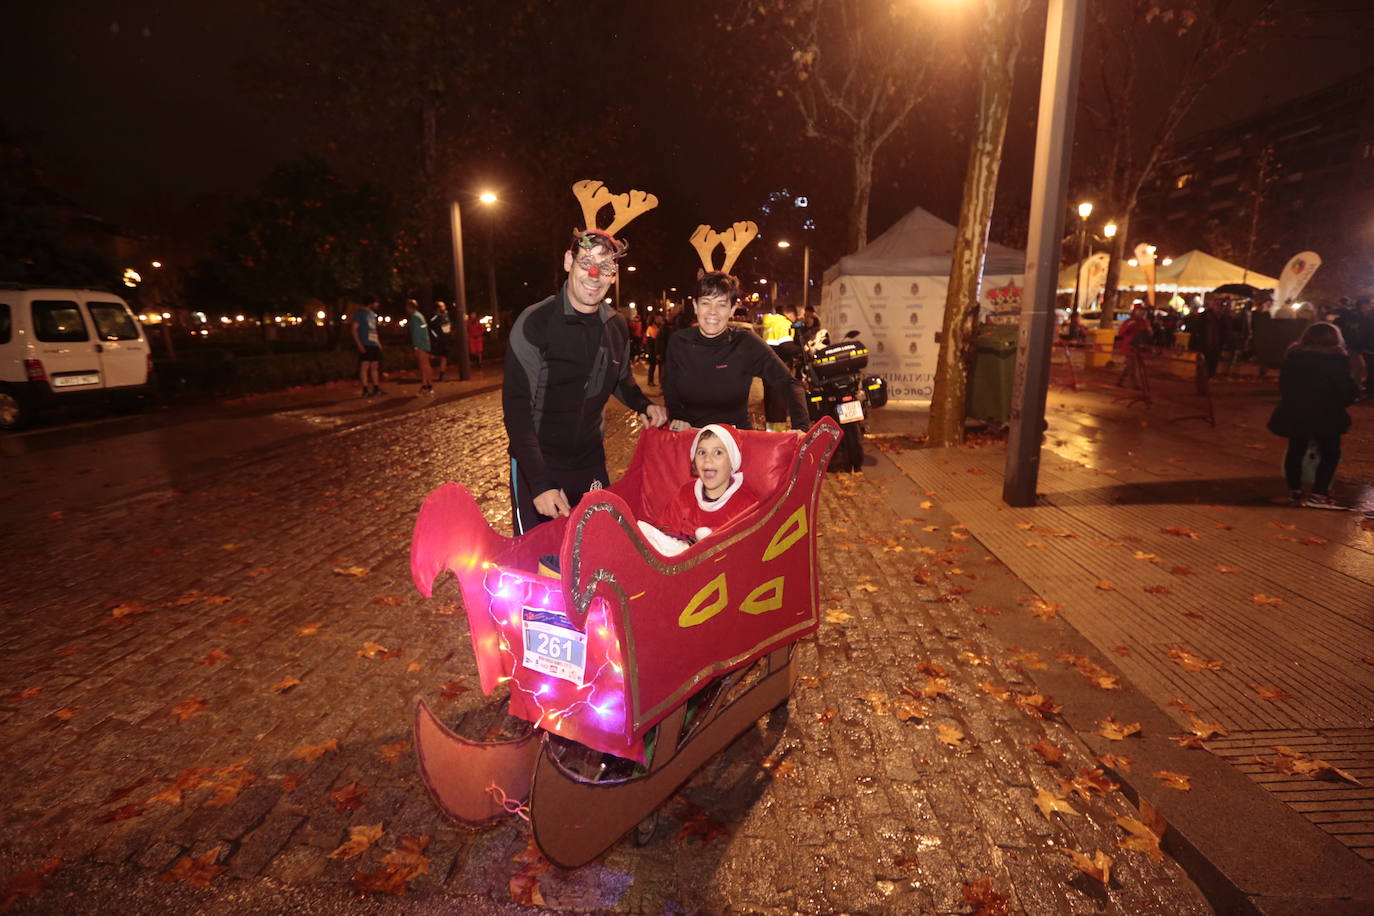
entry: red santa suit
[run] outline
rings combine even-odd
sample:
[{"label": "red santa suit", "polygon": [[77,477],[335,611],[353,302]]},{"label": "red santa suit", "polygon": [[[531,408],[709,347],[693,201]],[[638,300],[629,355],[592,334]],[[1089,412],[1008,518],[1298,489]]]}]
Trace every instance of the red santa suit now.
[{"label": "red santa suit", "polygon": [[[731,475],[729,487],[717,499],[706,497],[703,482],[699,479],[684,484],[653,525],[642,520],[637,524],[648,542],[666,556],[673,556],[687,549],[693,541],[706,537],[746,514],[760,503],[757,495],[745,485],[743,471],[735,470]],[[698,431],[692,445],[691,454],[695,455],[698,444],[705,433],[710,432],[720,440],[732,468],[738,469],[741,465],[741,454],[730,427],[711,424]]]},{"label": "red santa suit", "polygon": [[663,531],[680,537],[684,535],[697,539],[707,536],[748,512],[759,504],[759,499],[752,490],[745,486],[742,472],[735,472],[725,493],[715,500],[708,499],[701,480],[691,481],[683,486],[666,508],[657,525]]}]

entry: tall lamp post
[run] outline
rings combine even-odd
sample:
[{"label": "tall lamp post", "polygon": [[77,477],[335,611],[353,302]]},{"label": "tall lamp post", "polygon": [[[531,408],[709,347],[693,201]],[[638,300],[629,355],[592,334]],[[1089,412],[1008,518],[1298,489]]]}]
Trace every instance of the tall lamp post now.
[{"label": "tall lamp post", "polygon": [[[471,376],[470,358],[466,339],[467,317],[467,307],[463,250],[462,222],[460,201],[455,197],[450,203],[450,215],[453,251],[455,288],[455,305],[456,309],[455,322],[460,331],[463,344],[460,348],[458,363],[460,380],[467,381]],[[483,204],[490,205],[498,200],[492,192],[484,192],[478,198]]]},{"label": "tall lamp post", "polygon": [[1053,329],[1053,309],[1063,235],[1064,203],[1068,177],[1067,165],[1072,143],[1086,0],[1050,0],[1047,12],[1037,133],[1034,157],[1025,283],[1029,306],[1021,312],[1009,439],[1006,454],[1003,499],[1009,506],[1022,507],[1035,505]]},{"label": "tall lamp post", "polygon": [[[493,324],[495,328],[500,328],[500,316],[494,264],[494,226],[495,214],[492,208],[499,201],[495,193],[488,191],[479,194],[479,201],[487,207],[487,276]],[[463,329],[464,336],[467,329]]]}]

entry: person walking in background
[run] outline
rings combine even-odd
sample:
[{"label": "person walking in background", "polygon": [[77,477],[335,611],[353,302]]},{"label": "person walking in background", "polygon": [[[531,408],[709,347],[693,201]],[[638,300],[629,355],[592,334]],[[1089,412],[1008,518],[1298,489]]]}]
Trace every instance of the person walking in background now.
[{"label": "person walking in background", "polygon": [[1205,377],[1210,379],[1214,375],[1216,362],[1220,354],[1220,329],[1216,320],[1215,305],[1195,305],[1183,322],[1183,329],[1188,335],[1188,350],[1199,354],[1203,357]]},{"label": "person walking in background", "polygon": [[659,337],[663,332],[663,320],[661,316],[655,315],[650,318],[644,333],[644,349],[647,367],[647,384],[651,386],[655,385],[655,376],[660,364]]},{"label": "person walking in background", "polygon": [[442,301],[436,301],[434,312],[428,323],[429,329],[431,348],[430,352],[437,364],[437,381],[444,381],[448,362],[448,343],[450,338],[452,327],[446,304]]},{"label": "person walking in background", "polygon": [[1374,397],[1374,298],[1365,297],[1357,300],[1356,306],[1360,314],[1359,336],[1357,340],[1348,342],[1361,356],[1364,364],[1364,388],[1366,397]]},{"label": "person walking in background", "polygon": [[466,337],[470,360],[474,368],[481,368],[484,349],[485,327],[478,316],[470,313],[467,317]]},{"label": "person walking in background", "polygon": [[1141,350],[1151,342],[1153,332],[1144,303],[1137,301],[1133,306],[1130,316],[1122,325],[1117,334],[1121,352],[1124,358],[1124,365],[1117,382],[1117,387],[1125,387],[1129,375],[1132,388],[1144,388],[1142,373]]},{"label": "person walking in background", "polygon": [[385,393],[379,388],[381,352],[381,345],[378,330],[378,319],[376,308],[378,301],[374,298],[367,298],[362,306],[355,311],[352,322],[351,332],[359,354],[359,375],[363,397],[371,397]]},{"label": "person walking in background", "polygon": [[427,395],[433,394],[430,354],[431,339],[428,324],[418,309],[418,305],[413,299],[407,301],[405,309],[407,314],[407,326],[418,366],[421,386],[418,394]]},{"label": "person walking in background", "polygon": [[[1311,508],[1344,509],[1330,495],[1329,491],[1341,454],[1340,439],[1352,423],[1347,407],[1359,396],[1352,361],[1339,331],[1332,323],[1318,322],[1307,327],[1300,338],[1287,351],[1280,372],[1280,401],[1266,425],[1271,432],[1288,440],[1284,469],[1289,496],[1295,504]],[[1315,445],[1318,461],[1310,494],[1304,497],[1302,477],[1303,463],[1310,445]]]},{"label": "person walking in background", "polygon": [[[795,358],[801,354],[802,350],[796,339],[800,326],[794,306],[783,304],[777,306],[773,312],[763,316],[763,338],[790,373]],[[789,427],[787,390],[770,382],[766,377],[763,382],[764,408],[767,429],[771,431],[787,431]]]},{"label": "person walking in background", "polygon": [[627,323],[629,331],[631,348],[631,362],[636,361],[642,352],[643,328],[637,309],[630,311]]}]

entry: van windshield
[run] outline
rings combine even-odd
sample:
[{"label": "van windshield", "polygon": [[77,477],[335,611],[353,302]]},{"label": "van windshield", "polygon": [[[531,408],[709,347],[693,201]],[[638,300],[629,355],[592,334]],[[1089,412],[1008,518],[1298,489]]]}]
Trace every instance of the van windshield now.
[{"label": "van windshield", "polygon": [[74,301],[50,300],[39,300],[32,303],[32,315],[37,338],[41,341],[50,342],[72,342],[89,340],[89,336],[79,308]]},{"label": "van windshield", "polygon": [[99,337],[103,340],[110,341],[139,339],[138,329],[123,303],[90,301],[88,306]]}]

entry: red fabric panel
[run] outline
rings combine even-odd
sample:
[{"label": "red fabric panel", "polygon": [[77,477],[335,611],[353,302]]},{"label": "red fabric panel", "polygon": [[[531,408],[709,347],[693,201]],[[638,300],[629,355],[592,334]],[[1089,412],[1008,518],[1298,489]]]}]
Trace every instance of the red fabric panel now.
[{"label": "red fabric panel", "polygon": [[[664,509],[684,483],[692,479],[689,452],[697,430],[677,432],[653,428],[644,430],[631,464],[622,480],[612,485],[611,489],[627,501],[636,518],[650,521],[662,516]],[[767,504],[781,485],[789,479],[804,434],[798,431],[785,432],[737,431],[735,437],[740,449],[746,482],[759,498],[761,504]]]}]

